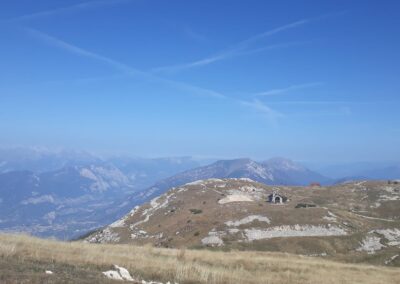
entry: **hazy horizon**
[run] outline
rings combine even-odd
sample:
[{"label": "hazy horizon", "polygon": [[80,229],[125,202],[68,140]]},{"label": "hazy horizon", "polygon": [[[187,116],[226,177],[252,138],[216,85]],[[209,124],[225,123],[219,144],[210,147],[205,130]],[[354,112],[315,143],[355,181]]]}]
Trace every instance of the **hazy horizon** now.
[{"label": "hazy horizon", "polygon": [[299,160],[286,155],[254,156],[214,156],[182,155],[142,155],[131,152],[117,152],[101,153],[92,151],[85,149],[78,149],[63,147],[54,148],[43,146],[24,146],[18,145],[10,146],[0,145],[0,151],[17,151],[21,153],[20,151],[31,151],[51,155],[63,154],[88,155],[105,160],[118,158],[139,159],[158,159],[181,158],[186,158],[209,163],[216,161],[223,160],[250,159],[259,162],[266,161],[270,159],[282,158],[287,159],[313,169],[320,169],[331,166],[350,165],[368,166],[373,168],[375,166],[400,165],[400,159],[384,160],[367,160],[369,159],[361,160]]}]

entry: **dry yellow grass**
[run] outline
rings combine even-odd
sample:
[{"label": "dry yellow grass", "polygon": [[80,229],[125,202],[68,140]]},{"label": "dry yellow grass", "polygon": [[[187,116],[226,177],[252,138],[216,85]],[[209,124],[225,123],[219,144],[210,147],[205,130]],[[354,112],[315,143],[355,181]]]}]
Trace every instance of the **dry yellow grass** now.
[{"label": "dry yellow grass", "polygon": [[77,266],[91,265],[101,267],[117,264],[127,268],[135,276],[146,280],[175,281],[181,283],[315,283],[323,284],[344,283],[400,283],[400,269],[362,265],[347,264],[285,254],[258,252],[216,252],[204,250],[187,250],[161,249],[148,246],[139,247],[130,245],[97,245],[78,242],[67,243],[40,239],[19,235],[0,235],[0,256],[3,258],[46,262]]}]

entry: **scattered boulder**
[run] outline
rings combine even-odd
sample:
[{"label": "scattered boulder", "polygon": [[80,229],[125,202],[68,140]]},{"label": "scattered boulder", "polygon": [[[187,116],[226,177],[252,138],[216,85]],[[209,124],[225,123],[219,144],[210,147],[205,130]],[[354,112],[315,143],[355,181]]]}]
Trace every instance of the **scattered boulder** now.
[{"label": "scattered boulder", "polygon": [[117,265],[114,265],[114,269],[116,270],[110,270],[102,273],[107,277],[107,278],[115,280],[119,280],[132,282],[135,281],[131,276],[128,270],[124,268]]},{"label": "scattered boulder", "polygon": [[[148,281],[142,280],[140,281],[132,277],[127,269],[119,266],[118,265],[114,265],[115,270],[111,270],[103,272],[104,275],[108,278],[114,280],[125,281],[138,283],[147,284],[163,284],[162,282],[152,281]],[[171,284],[173,283],[169,281],[164,284]],[[175,282],[174,284],[179,284]]]},{"label": "scattered boulder", "polygon": [[113,270],[108,270],[110,271],[106,271],[102,273],[108,278],[114,280],[119,280],[123,281],[124,280],[118,272]]},{"label": "scattered boulder", "polygon": [[359,249],[358,247],[357,250],[361,252],[364,251],[368,253],[369,254],[375,254],[375,252],[384,248],[385,248],[385,245],[381,244],[381,240],[379,237],[375,236],[371,235],[373,236],[368,236],[361,241]]}]

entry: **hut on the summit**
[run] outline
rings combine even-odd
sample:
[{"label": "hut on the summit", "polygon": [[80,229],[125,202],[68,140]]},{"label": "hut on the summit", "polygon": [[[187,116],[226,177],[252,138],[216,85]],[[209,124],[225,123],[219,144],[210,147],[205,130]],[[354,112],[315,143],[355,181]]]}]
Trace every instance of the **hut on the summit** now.
[{"label": "hut on the summit", "polygon": [[275,204],[281,204],[287,201],[287,197],[284,196],[279,194],[275,191],[273,191],[273,193],[268,196],[268,202]]}]

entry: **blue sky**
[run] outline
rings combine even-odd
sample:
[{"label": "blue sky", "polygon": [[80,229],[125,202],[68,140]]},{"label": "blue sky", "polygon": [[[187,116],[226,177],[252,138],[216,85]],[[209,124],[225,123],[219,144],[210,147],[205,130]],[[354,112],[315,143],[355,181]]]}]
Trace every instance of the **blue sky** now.
[{"label": "blue sky", "polygon": [[63,147],[86,150],[101,154],[127,153],[140,156],[190,155],[202,157],[251,157],[257,159],[280,156],[306,161],[363,161],[400,160],[400,111],[399,102],[400,80],[400,22],[398,1],[309,1],[221,0],[217,1],[157,0],[108,0],[94,1],[14,0],[0,2],[0,145],[5,146],[43,146],[53,148]]}]

